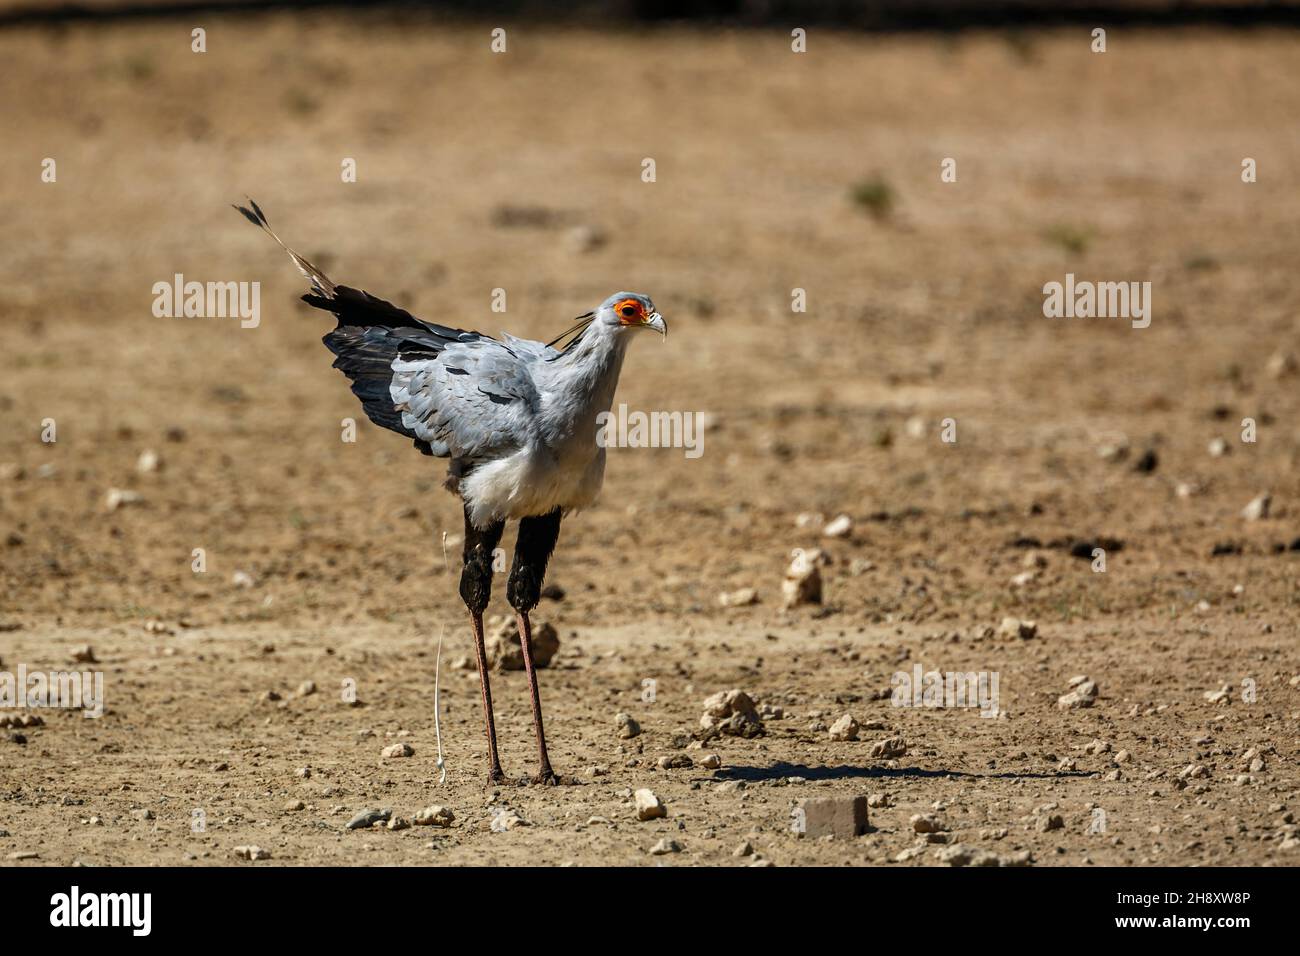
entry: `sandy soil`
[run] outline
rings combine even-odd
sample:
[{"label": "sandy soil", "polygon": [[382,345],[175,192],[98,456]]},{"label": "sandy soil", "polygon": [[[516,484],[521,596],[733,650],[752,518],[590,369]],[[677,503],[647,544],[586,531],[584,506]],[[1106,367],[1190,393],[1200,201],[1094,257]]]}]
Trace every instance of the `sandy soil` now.
[{"label": "sandy soil", "polygon": [[[601,33],[510,26],[508,54],[489,52],[488,26],[329,16],[250,17],[0,34],[5,141],[0,211],[11,228],[0,268],[0,653],[5,669],[64,669],[87,643],[102,663],[108,711],[97,721],[61,710],[0,740],[0,860],[35,852],[29,863],[235,863],[235,846],[261,845],[276,864],[511,863],[748,864],[738,845],[777,865],[893,862],[917,843],[910,817],[934,813],[955,843],[1046,864],[1296,864],[1298,648],[1298,382],[1283,360],[1294,346],[1300,37],[1270,32],[1111,35],[1108,54],[1090,54],[1086,34],[879,37],[816,32],[799,56],[783,34],[716,30]],[[471,646],[455,588],[458,503],[441,490],[441,466],[364,421],[355,444],[340,441],[340,420],[360,412],[318,340],[327,325],[296,300],[301,283],[277,250],[228,209],[250,193],[285,237],[333,274],[446,324],[548,338],[617,288],[648,291],[672,325],[668,340],[635,345],[618,396],[632,408],[709,412],[702,457],[667,448],[612,450],[601,504],[566,521],[550,577],[566,594],[538,609],[563,642],[541,685],[553,759],[571,786],[486,788],[475,673],[452,666]],[[1153,323],[1045,319],[1041,286],[1070,272],[1082,279],[1152,281]],[[262,282],[262,323],[153,317],[151,287],[173,277]],[[1002,715],[891,706],[891,675],[914,667],[997,672]],[[708,695],[735,687],[784,712],[761,737],[688,744]],[[872,832],[852,840],[811,841],[791,831],[791,808],[808,796],[872,794]],[[532,772],[533,742],[523,675],[494,678],[504,764],[514,776]],[[793,548],[825,548],[825,603],[783,611],[779,587]],[[348,831],[344,824],[364,807],[410,816],[432,803],[455,811],[451,829]],[[447,783],[436,783],[432,684],[440,631]],[[665,801],[667,818],[637,823],[629,792],[648,786]],[[1076,674],[1101,688],[1092,708],[1058,709]],[[824,540],[805,512],[853,518],[849,537]],[[858,741],[831,741],[825,727],[847,712],[865,726]],[[874,212],[850,197],[864,180],[894,200]],[[1006,615],[1038,622],[1029,640],[996,633]],[[875,742],[897,735],[909,749],[894,760],[871,756]],[[754,587],[758,604],[724,609],[719,594]],[[1247,522],[1240,510],[1267,490],[1270,516]],[[1107,546],[1105,573],[1070,551]],[[617,713],[632,713],[644,734],[620,740]],[[141,501],[108,510],[110,489],[136,491]],[[208,29],[208,53],[189,52],[193,26]],[[415,756],[382,761],[381,749],[402,741]],[[1242,157],[1258,160],[1259,182],[1241,183]],[[531,825],[494,831],[506,807]],[[942,158],[957,158],[958,182],[940,182]],[[696,766],[660,770],[658,758],[682,754]],[[339,182],[343,158],[357,159],[358,182]],[[39,181],[43,158],[57,159],[57,183]],[[162,470],[137,471],[144,450],[157,452]],[[935,843],[904,862],[941,863]],[[790,312],[794,288],[807,290],[807,313]],[[495,288],[508,290],[508,312],[490,311]],[[1258,442],[1240,441],[1245,417],[1258,422]],[[363,707],[343,701],[343,682],[354,681]],[[666,836],[682,853],[648,854]]]}]

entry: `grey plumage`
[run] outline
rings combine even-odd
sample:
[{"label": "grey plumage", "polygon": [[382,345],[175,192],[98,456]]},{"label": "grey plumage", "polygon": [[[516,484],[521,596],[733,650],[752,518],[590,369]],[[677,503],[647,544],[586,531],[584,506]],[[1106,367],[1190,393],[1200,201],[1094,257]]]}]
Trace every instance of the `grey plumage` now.
[{"label": "grey plumage", "polygon": [[[615,294],[550,345],[503,334],[502,340],[428,322],[368,293],[333,283],[323,272],[289,248],[274,234],[260,208],[250,200],[250,208],[235,206],[243,216],[269,233],[286,251],[314,289],[302,300],[337,316],[337,326],[323,338],[372,422],[411,438],[423,453],[450,458],[449,485],[460,493],[475,524],[584,507],[594,499],[602,481],[605,452],[596,442],[599,413],[610,409],[630,329],[648,327],[665,333],[667,328],[648,297],[627,291]],[[574,336],[562,349],[553,346],[568,335]]]}]

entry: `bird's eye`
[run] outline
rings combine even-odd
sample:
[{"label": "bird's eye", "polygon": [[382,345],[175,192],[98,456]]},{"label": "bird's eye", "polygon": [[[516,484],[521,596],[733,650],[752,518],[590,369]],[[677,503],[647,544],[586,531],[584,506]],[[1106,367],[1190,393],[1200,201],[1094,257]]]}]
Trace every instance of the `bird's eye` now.
[{"label": "bird's eye", "polygon": [[622,315],[630,318],[636,316],[636,309],[631,305],[626,305],[620,310]]}]

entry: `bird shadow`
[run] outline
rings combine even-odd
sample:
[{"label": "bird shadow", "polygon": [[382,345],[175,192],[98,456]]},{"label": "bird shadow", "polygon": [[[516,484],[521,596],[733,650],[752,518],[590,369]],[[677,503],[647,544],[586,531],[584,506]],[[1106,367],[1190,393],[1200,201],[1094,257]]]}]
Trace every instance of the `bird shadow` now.
[{"label": "bird shadow", "polygon": [[716,781],[737,780],[751,782],[797,777],[811,781],[862,778],[874,779],[887,778],[930,778],[949,777],[967,779],[1045,779],[1090,778],[1094,773],[1083,771],[1024,772],[1010,771],[983,773],[944,769],[934,770],[915,767],[886,768],[845,765],[809,767],[805,765],[779,762],[766,767],[752,766],[732,766],[715,771],[712,778]]}]

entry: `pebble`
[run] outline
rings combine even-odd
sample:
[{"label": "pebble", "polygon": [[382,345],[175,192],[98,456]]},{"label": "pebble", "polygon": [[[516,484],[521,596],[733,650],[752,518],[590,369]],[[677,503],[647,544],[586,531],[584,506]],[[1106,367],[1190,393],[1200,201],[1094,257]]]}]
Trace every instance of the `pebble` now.
[{"label": "pebble", "polygon": [[907,752],[907,746],[904,738],[896,736],[879,741],[873,745],[870,756],[888,759],[892,759],[904,756]]},{"label": "pebble", "polygon": [[387,810],[363,809],[354,815],[348,822],[345,828],[352,830],[369,828],[378,822],[386,822],[391,816],[391,811]]},{"label": "pebble", "polygon": [[495,832],[502,832],[529,826],[529,823],[512,808],[505,808],[494,815],[490,828]]},{"label": "pebble", "polygon": [[939,818],[932,814],[913,814],[908,821],[914,832],[923,834],[945,832],[948,828]]},{"label": "pebble", "polygon": [[699,720],[702,729],[728,735],[749,738],[763,734],[765,729],[752,699],[744,692],[738,689],[712,694],[704,703],[705,714]]},{"label": "pebble", "polygon": [[940,862],[953,867],[974,866],[999,866],[999,861],[997,855],[989,851],[957,843],[946,847],[935,854],[935,858]]},{"label": "pebble", "polygon": [[389,831],[399,831],[409,829],[412,825],[410,821],[403,817],[395,815],[389,819],[386,826]]},{"label": "pebble", "polygon": [[685,754],[676,754],[676,755],[660,757],[657,762],[658,767],[665,770],[674,769],[689,769],[694,766],[694,762],[691,757]]},{"label": "pebble", "polygon": [[754,855],[754,848],[750,842],[746,841],[742,843],[734,850],[732,855],[736,857],[746,857]]},{"label": "pebble", "polygon": [[812,553],[799,551],[795,556],[786,572],[782,585],[783,605],[787,610],[801,605],[822,603],[822,582],[818,562]]},{"label": "pebble", "polygon": [[626,713],[618,713],[615,718],[615,722],[618,732],[618,736],[622,739],[629,739],[634,738],[642,733],[641,725],[630,715]]},{"label": "pebble", "polygon": [[1251,521],[1263,520],[1269,517],[1271,506],[1271,495],[1265,492],[1259,494],[1242,509],[1241,516],[1244,520]]},{"label": "pebble", "polygon": [[841,538],[849,536],[853,529],[853,523],[851,518],[846,514],[840,514],[824,526],[822,530],[822,536],[830,538]]},{"label": "pebble", "polygon": [[850,714],[846,713],[833,723],[829,729],[829,736],[832,741],[857,741],[859,731],[859,724]]},{"label": "pebble", "polygon": [[404,742],[400,742],[386,747],[380,752],[383,759],[407,758],[413,756],[415,752],[413,748],[408,744]]},{"label": "pebble", "polygon": [[722,764],[721,756],[715,753],[711,753],[702,758],[700,765],[703,769],[714,770],[719,769]]},{"label": "pebble", "polygon": [[105,508],[107,512],[112,513],[127,505],[142,504],[144,499],[139,493],[131,490],[110,488],[105,497]]},{"label": "pebble", "polygon": [[1085,676],[1072,678],[1069,685],[1074,689],[1059,698],[1057,704],[1059,709],[1066,710],[1092,707],[1099,694],[1099,688],[1096,682]]},{"label": "pebble", "polygon": [[1002,619],[998,631],[1003,637],[1013,637],[1025,640],[1036,638],[1038,634],[1037,622],[1008,616]]},{"label": "pebble", "polygon": [[641,788],[633,793],[638,821],[645,821],[665,817],[667,813],[666,807],[657,795],[647,788]]},{"label": "pebble", "polygon": [[447,828],[451,826],[455,819],[453,811],[445,806],[433,805],[422,809],[415,814],[413,821],[416,825],[425,825],[443,828]]},{"label": "pebble", "polygon": [[304,802],[300,800],[289,800],[284,806],[284,810],[288,812],[294,812],[304,810],[305,806]]},{"label": "pebble", "polygon": [[758,603],[757,591],[751,587],[745,587],[729,592],[725,592],[719,595],[719,602],[722,607],[729,608],[748,606]]},{"label": "pebble", "polygon": [[75,662],[86,663],[99,663],[92,646],[87,644],[76,648],[72,652],[72,657]]},{"label": "pebble", "polygon": [[137,471],[142,474],[148,474],[155,473],[161,470],[161,460],[158,454],[153,449],[146,449],[142,451],[137,460],[136,467]]},{"label": "pebble", "polygon": [[269,851],[256,845],[241,845],[234,848],[234,855],[239,858],[252,861],[269,859],[271,855]]},{"label": "pebble", "polygon": [[682,847],[678,842],[669,838],[662,838],[651,848],[650,853],[653,855],[664,855],[682,852]]}]

